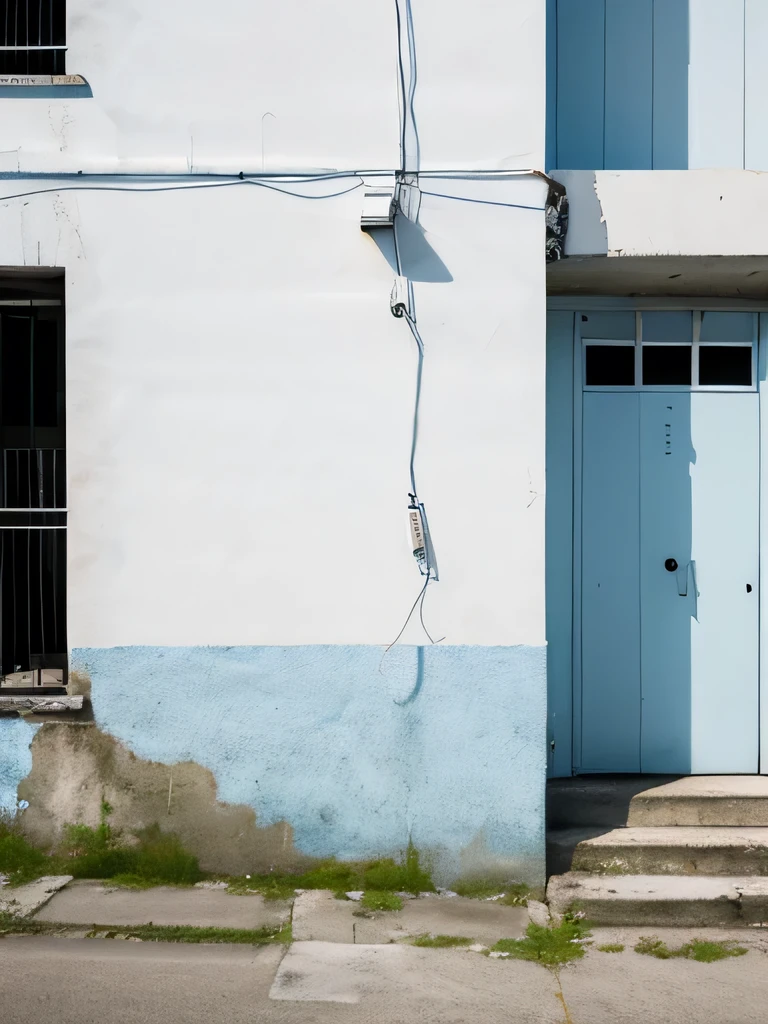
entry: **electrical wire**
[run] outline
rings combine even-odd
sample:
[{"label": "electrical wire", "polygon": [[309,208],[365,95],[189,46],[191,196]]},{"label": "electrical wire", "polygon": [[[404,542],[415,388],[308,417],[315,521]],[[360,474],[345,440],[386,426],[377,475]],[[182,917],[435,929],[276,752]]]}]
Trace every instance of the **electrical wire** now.
[{"label": "electrical wire", "polygon": [[233,186],[252,185],[297,198],[312,200],[330,199],[348,194],[364,186],[362,180],[352,187],[341,191],[319,195],[312,195],[293,191],[260,181],[239,178],[234,180],[204,184],[145,187],[77,185],[35,190],[0,197],[0,203],[13,199],[24,198],[44,194],[76,191],[142,193],[152,193],[223,188]]},{"label": "electrical wire", "polygon": [[537,206],[486,200],[468,197],[438,193],[424,190],[420,190],[422,195],[427,195],[452,200],[494,206],[531,210],[545,212],[546,208]]},{"label": "electrical wire", "polygon": [[406,116],[405,112],[406,92],[404,66],[402,55],[402,30],[399,0],[395,0],[395,7],[397,30],[397,47],[398,67],[402,101],[400,112],[400,127],[401,173],[405,170],[406,154]]}]

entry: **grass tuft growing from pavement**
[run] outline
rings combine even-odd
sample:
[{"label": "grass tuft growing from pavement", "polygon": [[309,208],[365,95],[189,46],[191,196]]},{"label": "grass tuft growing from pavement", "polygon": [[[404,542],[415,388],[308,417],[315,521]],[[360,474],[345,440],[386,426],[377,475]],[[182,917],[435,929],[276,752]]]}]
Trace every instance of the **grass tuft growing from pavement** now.
[{"label": "grass tuft growing from pavement", "polygon": [[467,937],[425,933],[415,937],[410,940],[410,944],[418,947],[429,948],[443,948],[462,947],[472,945],[473,939]]},{"label": "grass tuft growing from pavement", "polygon": [[387,891],[366,890],[360,901],[360,907],[366,910],[377,911],[398,911],[403,909],[403,899],[395,893]]},{"label": "grass tuft growing from pavement", "polygon": [[690,959],[699,962],[710,963],[729,958],[743,956],[748,952],[747,948],[740,946],[732,941],[717,941],[694,939],[675,949],[669,948],[664,941],[655,936],[642,937],[634,947],[636,953],[652,956],[658,959],[666,960],[676,958]]},{"label": "grass tuft growing from pavement", "polygon": [[209,927],[179,926],[158,926],[151,924],[128,927],[94,926],[86,937],[91,938],[122,938],[146,941],[197,944],[216,944],[225,943],[259,945],[278,943],[290,943],[292,939],[290,923],[278,928],[269,926],[256,929],[236,929]]},{"label": "grass tuft growing from pavement", "polygon": [[550,968],[557,968],[572,961],[583,958],[585,951],[585,941],[591,933],[585,921],[576,914],[566,914],[561,924],[550,927],[543,927],[532,922],[528,925],[525,938],[519,939],[501,939],[488,951],[505,953],[512,959],[526,960],[539,963]]},{"label": "grass tuft growing from pavement", "polygon": [[616,943],[609,943],[597,946],[597,949],[602,952],[609,953],[622,953],[625,949],[625,945]]},{"label": "grass tuft growing from pavement", "polygon": [[360,863],[339,862],[333,859],[322,861],[303,873],[293,874],[272,873],[264,875],[237,876],[227,879],[229,892],[235,894],[259,892],[267,899],[291,899],[296,889],[316,889],[331,890],[341,899],[347,891],[368,891],[392,893],[399,892],[417,893],[435,891],[435,886],[428,871],[420,864],[420,855],[413,845],[409,844],[402,862],[398,863],[392,858]]},{"label": "grass tuft growing from pavement", "polygon": [[[168,942],[200,944],[205,943],[227,943],[261,945],[268,944],[289,944],[292,940],[291,924],[288,922],[282,926],[268,926],[257,929],[237,929],[185,926],[160,926],[150,923],[138,926],[93,925],[85,937],[92,938],[131,939],[145,941]],[[20,918],[0,911],[0,937],[7,935],[60,935],[74,932],[82,934],[83,926],[74,924],[45,922],[27,918]]]},{"label": "grass tuft growing from pavement", "polygon": [[538,898],[544,894],[539,891],[534,891],[527,884],[519,882],[507,882],[502,884],[496,879],[485,877],[471,877],[457,881],[452,888],[460,896],[482,900],[498,897],[497,902],[503,905],[523,906],[529,898]]}]

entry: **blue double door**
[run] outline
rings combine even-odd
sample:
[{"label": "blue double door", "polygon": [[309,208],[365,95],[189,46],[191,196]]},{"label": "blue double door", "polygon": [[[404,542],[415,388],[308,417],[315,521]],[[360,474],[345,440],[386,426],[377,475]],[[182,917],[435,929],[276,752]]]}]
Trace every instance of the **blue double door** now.
[{"label": "blue double door", "polygon": [[580,647],[582,668],[576,696],[578,769],[582,772],[622,772],[726,774],[758,772],[759,526],[759,414],[757,393],[597,392],[583,394]]}]

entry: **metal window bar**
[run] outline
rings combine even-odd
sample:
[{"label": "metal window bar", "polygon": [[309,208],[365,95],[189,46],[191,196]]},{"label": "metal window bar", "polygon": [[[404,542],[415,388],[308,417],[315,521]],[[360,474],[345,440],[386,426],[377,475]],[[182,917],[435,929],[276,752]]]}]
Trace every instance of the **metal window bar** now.
[{"label": "metal window bar", "polygon": [[40,75],[61,74],[65,73],[66,35],[66,0],[0,0],[0,24],[2,28],[0,39],[0,75]]},{"label": "metal window bar", "polygon": [[0,687],[5,677],[14,673],[36,673],[34,685],[40,685],[40,670],[67,670],[66,617],[66,531],[39,529],[17,531],[0,528],[0,678]]},{"label": "metal window bar", "polygon": [[66,454],[64,449],[27,448],[3,450],[3,475],[0,508],[27,511],[50,511],[66,509]]}]

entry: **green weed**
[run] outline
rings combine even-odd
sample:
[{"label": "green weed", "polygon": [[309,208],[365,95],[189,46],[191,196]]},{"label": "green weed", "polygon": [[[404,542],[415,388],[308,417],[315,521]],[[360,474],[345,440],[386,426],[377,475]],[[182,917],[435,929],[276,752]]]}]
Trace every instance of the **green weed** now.
[{"label": "green weed", "polygon": [[46,854],[31,845],[24,837],[13,820],[4,816],[0,821],[0,873],[7,875],[11,885],[22,884],[49,873],[50,859]]},{"label": "green weed", "polygon": [[393,892],[385,891],[367,890],[360,901],[360,907],[366,910],[377,911],[398,911],[403,909],[403,899]]},{"label": "green weed", "polygon": [[600,945],[597,948],[599,951],[607,953],[620,953],[625,950],[625,946],[622,944],[617,944],[610,943],[606,944]]},{"label": "green weed", "polygon": [[425,933],[410,940],[411,944],[418,947],[431,948],[445,948],[469,946],[473,943],[472,939],[467,937],[444,935],[440,934],[436,935]]},{"label": "green weed", "polygon": [[715,941],[694,939],[675,949],[670,949],[665,942],[654,936],[641,938],[634,948],[635,952],[664,960],[676,958],[690,959],[699,962],[709,963],[733,957],[738,957],[746,954],[748,950],[732,941]]},{"label": "green weed", "polygon": [[547,967],[555,969],[569,962],[582,958],[585,952],[584,941],[591,933],[587,924],[575,914],[567,914],[560,925],[554,926],[548,928],[531,923],[527,927],[525,939],[502,939],[489,950],[508,953],[511,958],[537,962]]},{"label": "green weed", "polygon": [[321,862],[302,873],[292,874],[272,873],[265,875],[237,876],[228,879],[229,886],[228,891],[234,894],[240,894],[257,891],[266,899],[288,899],[293,897],[295,889],[321,889],[333,891],[337,898],[344,899],[347,891],[405,892],[414,893],[436,890],[434,884],[428,872],[421,865],[418,851],[410,844],[401,864],[390,858],[363,863],[345,863],[330,859]]}]

